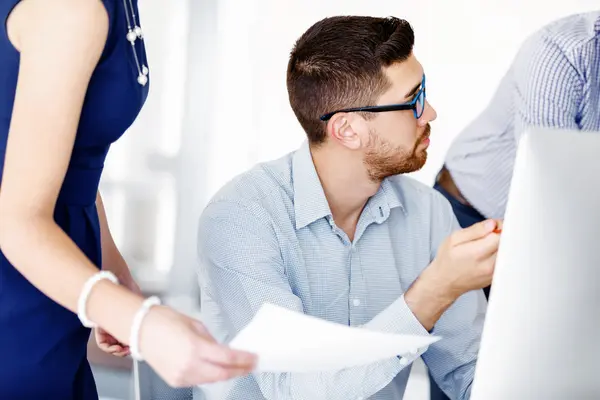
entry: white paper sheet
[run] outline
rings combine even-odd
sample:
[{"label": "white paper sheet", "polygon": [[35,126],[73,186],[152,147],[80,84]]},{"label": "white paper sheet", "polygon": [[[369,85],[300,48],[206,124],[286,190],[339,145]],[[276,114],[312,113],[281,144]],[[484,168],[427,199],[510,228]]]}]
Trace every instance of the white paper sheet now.
[{"label": "white paper sheet", "polygon": [[264,304],[253,319],[229,345],[233,348],[257,354],[259,359],[257,372],[312,372],[335,371],[350,367],[363,365],[407,354],[416,353],[419,349],[438,341],[440,337],[392,334],[372,331],[364,328],[345,326],[320,319],[270,304]]}]

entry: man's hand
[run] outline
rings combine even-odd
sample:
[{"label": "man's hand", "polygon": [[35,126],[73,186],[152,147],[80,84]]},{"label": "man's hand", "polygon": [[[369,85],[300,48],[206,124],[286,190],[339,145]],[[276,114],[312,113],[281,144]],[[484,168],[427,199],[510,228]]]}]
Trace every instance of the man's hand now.
[{"label": "man's hand", "polygon": [[469,291],[483,288],[491,284],[499,242],[499,233],[502,229],[502,222],[493,220],[487,220],[455,232],[444,241],[438,250],[436,258],[414,283],[405,294],[405,301],[416,317],[427,330],[431,330],[446,309],[463,294]]},{"label": "man's hand", "polygon": [[437,256],[428,268],[430,273],[442,291],[455,299],[468,291],[481,289],[490,285],[492,280],[500,237],[499,233],[502,229],[502,222],[494,220],[487,220],[455,232],[444,241],[438,250]]}]

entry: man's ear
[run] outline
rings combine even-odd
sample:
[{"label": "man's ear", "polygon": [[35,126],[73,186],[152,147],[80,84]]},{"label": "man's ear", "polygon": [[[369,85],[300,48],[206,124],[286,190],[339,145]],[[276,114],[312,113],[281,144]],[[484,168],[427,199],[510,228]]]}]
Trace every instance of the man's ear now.
[{"label": "man's ear", "polygon": [[355,117],[345,113],[340,113],[333,116],[328,123],[327,127],[329,135],[333,140],[346,147],[352,150],[358,150],[362,145],[360,136],[357,131],[353,127],[353,122],[355,122]]}]

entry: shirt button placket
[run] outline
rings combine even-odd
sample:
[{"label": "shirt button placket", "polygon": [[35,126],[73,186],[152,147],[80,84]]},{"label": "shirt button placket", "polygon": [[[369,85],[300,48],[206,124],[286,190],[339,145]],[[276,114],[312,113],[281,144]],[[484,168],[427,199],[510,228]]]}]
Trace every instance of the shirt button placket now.
[{"label": "shirt button placket", "polygon": [[349,305],[350,322],[353,327],[362,323],[361,319],[363,314],[361,307],[363,302],[362,301],[359,294],[361,291],[357,288],[360,284],[357,278],[360,277],[360,268],[357,250],[354,244],[352,244],[350,258],[350,278]]}]

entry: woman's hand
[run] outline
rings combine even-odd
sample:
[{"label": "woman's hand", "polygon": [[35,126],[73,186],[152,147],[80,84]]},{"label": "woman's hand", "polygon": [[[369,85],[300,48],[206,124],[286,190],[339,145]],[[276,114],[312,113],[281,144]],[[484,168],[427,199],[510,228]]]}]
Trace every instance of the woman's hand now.
[{"label": "woman's hand", "polygon": [[145,360],[171,387],[187,387],[230,379],[249,374],[255,368],[256,356],[245,352],[234,350],[224,345],[217,343],[204,326],[200,322],[164,306],[158,306],[152,308],[143,321],[139,337],[140,351]]}]

